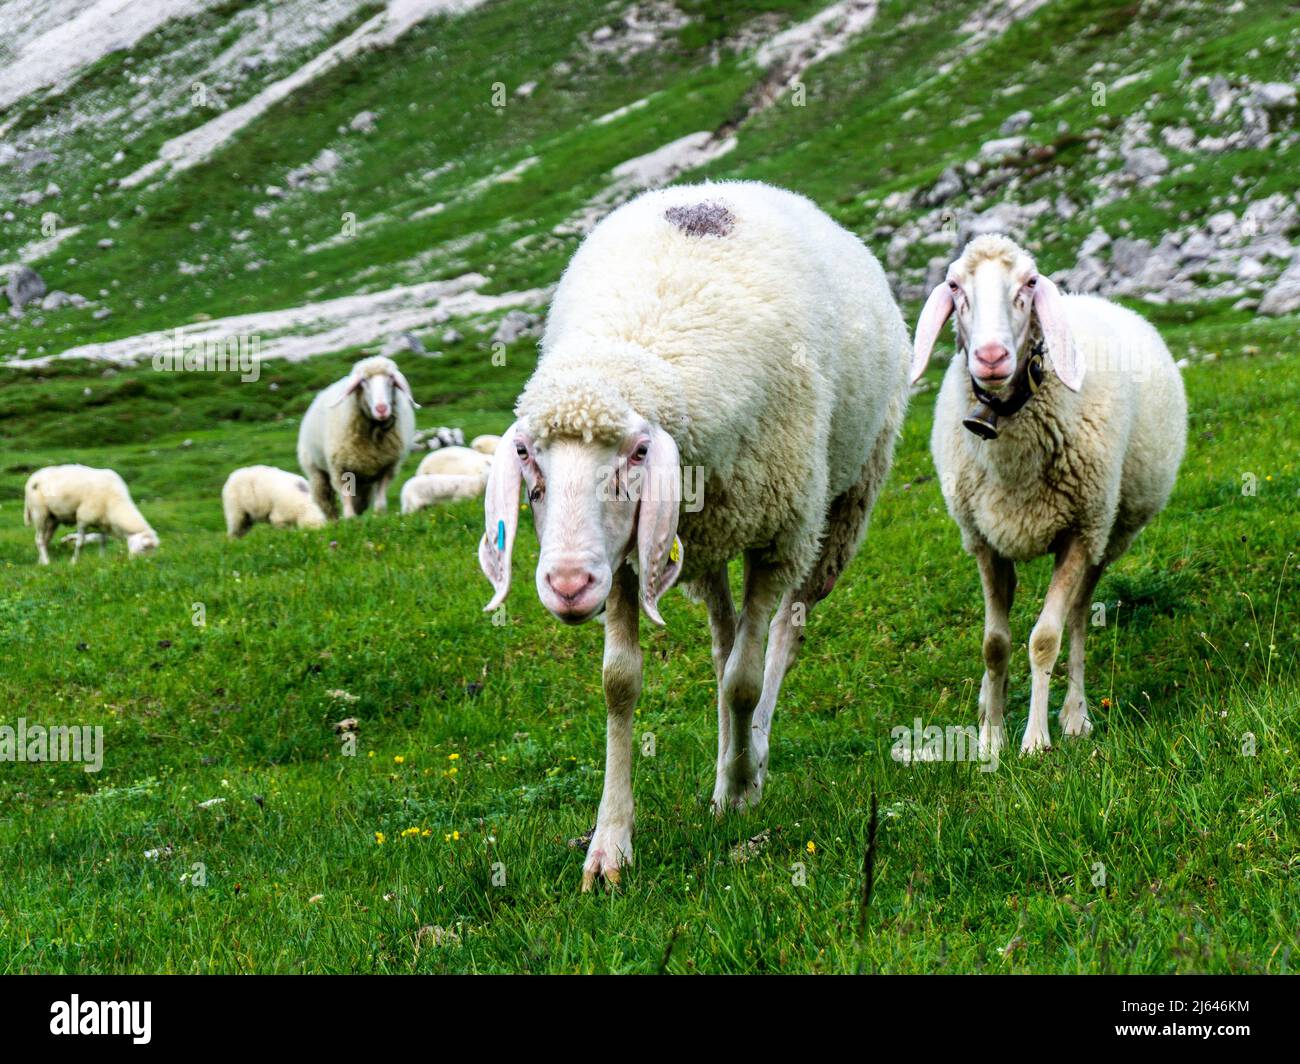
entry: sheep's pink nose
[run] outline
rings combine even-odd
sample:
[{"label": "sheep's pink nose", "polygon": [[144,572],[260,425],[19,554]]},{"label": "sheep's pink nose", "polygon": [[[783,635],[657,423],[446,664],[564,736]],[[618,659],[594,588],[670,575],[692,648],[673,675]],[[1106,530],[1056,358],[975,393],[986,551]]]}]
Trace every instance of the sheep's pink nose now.
[{"label": "sheep's pink nose", "polygon": [[1009,366],[1010,356],[1006,346],[996,342],[991,342],[981,346],[975,351],[976,369],[977,375],[983,378],[996,378],[1005,376]]},{"label": "sheep's pink nose", "polygon": [[387,418],[390,412],[390,407],[386,404],[380,403],[375,406],[375,414],[377,418],[382,419]]},{"label": "sheep's pink nose", "polygon": [[573,602],[588,588],[595,583],[595,576],[584,569],[576,568],[553,569],[546,577],[547,584],[562,600]]}]

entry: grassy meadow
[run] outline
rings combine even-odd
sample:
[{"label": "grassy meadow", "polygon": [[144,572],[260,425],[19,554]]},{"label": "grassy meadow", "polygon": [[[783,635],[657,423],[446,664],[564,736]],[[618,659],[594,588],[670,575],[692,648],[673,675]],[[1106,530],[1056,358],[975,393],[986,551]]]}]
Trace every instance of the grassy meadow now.
[{"label": "grassy meadow", "polygon": [[[891,756],[894,728],[975,724],[983,614],[978,575],[944,509],[927,447],[939,364],[918,390],[864,549],[810,621],[809,639],[776,710],[769,781],[758,809],[715,822],[709,813],[716,743],[715,689],[704,609],[673,593],[661,603],[668,627],[643,626],[645,685],[637,713],[635,862],[617,891],[579,894],[582,852],[568,844],[592,827],[602,785],[604,736],[599,626],[566,629],[544,612],[531,588],[537,544],[524,517],[504,625],[480,611],[490,594],[475,554],[483,513],[476,503],[225,541],[218,492],[231,469],[258,462],[294,469],[297,424],[316,390],[344,374],[360,349],[262,365],[259,380],[67,360],[20,372],[2,362],[198,321],[478,271],[497,293],[553,284],[580,239],[564,224],[607,187],[613,166],[697,130],[734,129],[737,147],[688,178],[760,178],[805,192],[885,257],[878,212],[890,193],[927,187],[1027,107],[1035,141],[1061,140],[1055,163],[1014,190],[1022,198],[1070,196],[1081,213],[1035,221],[1029,241],[1045,271],[1069,265],[1093,225],[1147,239],[1243,198],[1293,191],[1300,148],[1179,154],[1165,178],[1091,210],[1101,162],[1060,126],[1113,139],[1127,114],[1200,127],[1185,80],[1227,69],[1258,80],[1293,77],[1298,24],[1292,5],[1059,0],[975,46],[959,28],[982,5],[884,1],[869,31],[806,72],[807,107],[751,107],[759,76],[733,35],[755,18],[777,29],[822,7],[806,0],[680,0],[690,24],[620,61],[583,44],[619,5],[578,0],[537,18],[530,0],[494,0],[456,20],[422,23],[389,48],[367,51],[277,105],[206,163],[140,189],[115,185],[203,116],[173,110],[137,129],[126,104],[145,82],[183,97],[198,72],[193,39],[217,41],[248,3],[232,0],[103,59],[74,83],[13,105],[13,137],[64,128],[61,213],[82,227],[38,265],[52,287],[85,293],[113,312],[74,308],[0,324],[0,721],[103,726],[103,771],[72,764],[0,764],[0,972],[1244,972],[1293,973],[1300,964],[1300,318],[1258,318],[1229,299],[1191,305],[1139,303],[1186,366],[1190,444],[1171,503],[1097,589],[1105,620],[1087,638],[1092,738],[1061,743],[1040,759],[902,764]],[[163,541],[155,555],[129,561],[120,542],[41,568],[22,516],[22,484],[37,467],[71,460],[118,469]],[[537,356],[530,337],[491,360],[492,315],[416,331],[441,358],[399,357],[429,426],[500,432]],[[1020,569],[1007,734],[1018,742],[1030,700],[1026,642],[1051,571],[1046,558]],[[342,143],[343,162],[326,187],[267,199],[291,169]],[[39,209],[3,229],[5,252],[41,237]],[[862,898],[872,796],[878,804],[870,906]],[[380,114],[374,137],[339,133],[364,108]],[[258,76],[284,76],[308,57],[288,50]],[[912,270],[936,253],[918,243],[905,254]],[[252,79],[226,93],[234,107],[258,89]],[[358,720],[354,751],[333,725]],[[356,237],[338,239],[342,214],[356,215]],[[1091,85],[1121,82],[1100,108]],[[889,215],[894,226],[925,212],[907,205]],[[511,88],[507,107],[490,104],[498,80]],[[1054,683],[1054,707],[1064,698],[1064,654]]]}]

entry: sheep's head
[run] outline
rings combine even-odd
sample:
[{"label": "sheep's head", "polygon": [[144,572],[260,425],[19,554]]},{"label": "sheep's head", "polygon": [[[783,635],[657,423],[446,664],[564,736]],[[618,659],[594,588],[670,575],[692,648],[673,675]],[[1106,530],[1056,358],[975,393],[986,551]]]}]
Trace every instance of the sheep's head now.
[{"label": "sheep's head", "polygon": [[418,409],[407,381],[394,361],[384,356],[376,356],[358,361],[353,367],[347,381],[347,386],[332,405],[337,406],[355,394],[364,414],[371,420],[382,422],[394,417],[394,390],[404,393],[412,406]]},{"label": "sheep's head", "polygon": [[129,556],[136,556],[156,549],[160,545],[160,540],[156,533],[149,527],[142,531],[129,535],[126,540]]},{"label": "sheep's head", "polygon": [[916,328],[911,376],[913,383],[922,375],[942,327],[954,312],[959,351],[964,351],[970,376],[984,390],[995,395],[1007,388],[1017,373],[1038,330],[1042,333],[1053,369],[1067,387],[1077,391],[1082,382],[1083,366],[1068,331],[1060,292],[1050,278],[1040,275],[1034,260],[1006,236],[992,235],[977,237],[949,267],[946,279],[930,293]]},{"label": "sheep's head", "polygon": [[676,537],[681,490],[678,448],[667,431],[633,414],[623,430],[578,436],[566,433],[535,434],[522,419],[505,432],[494,454],[486,492],[486,530],[478,553],[483,570],[496,589],[486,610],[494,610],[505,598],[510,584],[510,561],[520,508],[520,487],[526,486],[540,545],[535,587],[542,602],[557,618],[576,625],[598,614],[610,592],[614,573],[635,548],[638,558],[641,604],[649,618],[662,625],[656,602],[681,573],[681,547]]}]

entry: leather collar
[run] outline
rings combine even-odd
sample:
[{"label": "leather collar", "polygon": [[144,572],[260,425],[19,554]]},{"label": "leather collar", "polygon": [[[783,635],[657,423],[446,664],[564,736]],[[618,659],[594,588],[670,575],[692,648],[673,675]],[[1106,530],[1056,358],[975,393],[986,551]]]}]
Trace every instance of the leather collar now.
[{"label": "leather collar", "polygon": [[1039,337],[1032,345],[1028,356],[1012,383],[1009,395],[996,396],[986,391],[971,376],[971,387],[979,404],[963,420],[964,427],[983,439],[997,439],[999,435],[998,423],[999,419],[1012,417],[1024,407],[1038,391],[1045,377],[1044,357],[1045,347],[1043,339]]}]

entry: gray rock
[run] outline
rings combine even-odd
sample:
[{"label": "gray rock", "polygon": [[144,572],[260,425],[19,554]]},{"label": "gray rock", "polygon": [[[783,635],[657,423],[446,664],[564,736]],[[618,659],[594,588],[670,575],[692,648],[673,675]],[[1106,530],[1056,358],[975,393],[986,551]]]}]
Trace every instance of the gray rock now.
[{"label": "gray rock", "polygon": [[999,131],[1004,136],[1010,136],[1018,133],[1032,122],[1032,113],[1028,110],[1020,110],[1008,116],[1001,125]]},{"label": "gray rock", "polygon": [[380,353],[385,356],[392,357],[400,354],[409,353],[425,355],[426,351],[422,342],[414,335],[408,331],[392,336],[383,346]]},{"label": "gray rock", "polygon": [[1166,157],[1157,149],[1148,147],[1134,148],[1124,156],[1124,171],[1138,178],[1156,177],[1168,171],[1169,163]]},{"label": "gray rock", "polygon": [[1061,286],[1070,292],[1088,294],[1099,292],[1105,283],[1107,275],[1105,264],[1095,254],[1080,257],[1074,268],[1059,275],[1058,280]]},{"label": "gray rock", "polygon": [[537,316],[528,312],[516,309],[508,312],[499,323],[492,337],[492,341],[509,344],[527,335],[537,335],[540,331],[540,321]]},{"label": "gray rock", "polygon": [[1027,142],[1026,138],[1022,136],[1012,136],[986,142],[980,147],[979,157],[984,160],[995,163],[1023,155]]},{"label": "gray rock", "polygon": [[1216,250],[1214,242],[1206,235],[1200,232],[1191,234],[1181,247],[1181,255],[1184,261],[1200,261],[1208,259]]},{"label": "gray rock", "polygon": [[1118,238],[1113,242],[1111,258],[1116,271],[1125,277],[1134,277],[1141,273],[1151,253],[1151,244],[1145,240],[1125,238]]},{"label": "gray rock", "polygon": [[45,295],[41,302],[41,309],[47,311],[59,309],[71,303],[71,296],[67,293],[60,290],[54,290]]},{"label": "gray rock", "polygon": [[1292,313],[1300,309],[1300,258],[1297,258],[1265,294],[1259,304],[1258,313],[1274,316]]},{"label": "gray rock", "polygon": [[43,298],[47,290],[45,282],[37,272],[29,267],[19,266],[11,271],[7,280],[6,293],[11,308],[20,311],[27,304]]},{"label": "gray rock", "polygon": [[111,309],[107,307],[101,307],[94,311],[92,316],[94,320],[101,320],[111,315],[112,313]]},{"label": "gray rock", "polygon": [[1253,87],[1251,95],[1252,102],[1266,110],[1287,110],[1297,108],[1297,91],[1295,86],[1287,83],[1276,82],[1259,84]]},{"label": "gray rock", "polygon": [[931,206],[939,206],[958,195],[964,190],[964,186],[961,175],[961,170],[955,166],[949,166],[942,172],[937,180],[923,198],[925,204]]},{"label": "gray rock", "polygon": [[1111,238],[1103,228],[1097,227],[1086,237],[1080,248],[1080,257],[1093,256],[1111,243]]},{"label": "gray rock", "polygon": [[39,166],[54,162],[55,156],[47,149],[35,149],[20,154],[17,159],[16,166],[22,173],[27,173]]},{"label": "gray rock", "polygon": [[365,134],[373,133],[376,127],[378,115],[372,111],[366,110],[357,114],[351,121],[349,125],[351,130]]},{"label": "gray rock", "polygon": [[453,346],[460,343],[464,338],[462,333],[454,328],[448,328],[442,335],[442,343],[447,346]]}]

